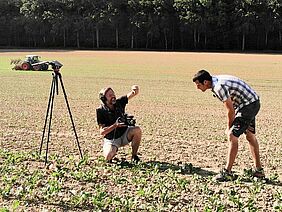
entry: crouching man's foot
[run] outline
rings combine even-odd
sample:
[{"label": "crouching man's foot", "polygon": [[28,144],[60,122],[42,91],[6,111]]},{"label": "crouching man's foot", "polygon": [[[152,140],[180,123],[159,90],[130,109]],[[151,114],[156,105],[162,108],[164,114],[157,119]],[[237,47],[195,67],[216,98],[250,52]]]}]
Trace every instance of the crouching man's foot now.
[{"label": "crouching man's foot", "polygon": [[138,163],[140,160],[140,158],[136,155],[132,155],[131,161],[134,163]]},{"label": "crouching man's foot", "polygon": [[110,164],[119,162],[121,161],[117,158],[115,157],[109,160],[106,160],[106,163]]}]

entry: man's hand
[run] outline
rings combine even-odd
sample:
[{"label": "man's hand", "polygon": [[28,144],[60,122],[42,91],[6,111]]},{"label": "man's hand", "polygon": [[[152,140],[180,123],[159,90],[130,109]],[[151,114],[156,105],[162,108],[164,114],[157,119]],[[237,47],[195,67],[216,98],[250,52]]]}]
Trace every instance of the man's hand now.
[{"label": "man's hand", "polygon": [[119,122],[119,118],[118,118],[115,123],[114,126],[115,124],[115,128],[126,127],[127,125],[123,122]]},{"label": "man's hand", "polygon": [[130,99],[135,96],[139,93],[139,86],[137,85],[133,85],[131,88],[131,93],[130,91],[127,95],[128,99]]},{"label": "man's hand", "polygon": [[225,131],[225,134],[228,136],[230,132],[230,128],[228,126]]},{"label": "man's hand", "polygon": [[116,121],[116,122],[111,125],[107,127],[106,127],[103,125],[99,125],[100,129],[100,134],[103,136],[107,135],[109,133],[117,128],[124,127],[128,126],[124,124],[126,123],[120,122],[119,121],[119,117]]},{"label": "man's hand", "polygon": [[138,85],[133,85],[131,88],[133,93],[135,94],[133,95],[137,95],[139,92],[139,86]]}]

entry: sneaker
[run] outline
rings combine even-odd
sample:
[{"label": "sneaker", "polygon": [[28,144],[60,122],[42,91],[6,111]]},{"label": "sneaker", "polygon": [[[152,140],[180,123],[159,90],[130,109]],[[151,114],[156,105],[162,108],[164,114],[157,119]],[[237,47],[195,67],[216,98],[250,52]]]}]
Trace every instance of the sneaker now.
[{"label": "sneaker", "polygon": [[112,164],[114,162],[111,160],[106,160],[107,165],[108,164]]},{"label": "sneaker", "polygon": [[110,164],[117,163],[120,161],[119,159],[115,157],[116,158],[114,158],[110,160],[106,160],[106,163]]},{"label": "sneaker", "polygon": [[217,181],[222,182],[235,180],[236,177],[231,173],[233,172],[229,172],[227,169],[223,168],[220,172],[220,173],[216,175],[214,179]]},{"label": "sneaker", "polygon": [[140,159],[137,155],[133,155],[135,156],[132,156],[132,162],[138,163],[140,160]]},{"label": "sneaker", "polygon": [[255,168],[255,169],[252,174],[253,177],[256,177],[261,179],[265,178],[265,174],[263,168]]}]

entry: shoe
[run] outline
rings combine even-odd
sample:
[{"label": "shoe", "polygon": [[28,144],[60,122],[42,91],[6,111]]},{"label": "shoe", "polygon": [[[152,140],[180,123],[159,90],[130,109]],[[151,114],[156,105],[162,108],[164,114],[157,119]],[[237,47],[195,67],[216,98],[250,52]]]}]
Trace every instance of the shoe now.
[{"label": "shoe", "polygon": [[115,157],[116,158],[114,158],[110,160],[106,160],[106,163],[110,164],[117,163],[120,161],[119,159]]},{"label": "shoe", "polygon": [[107,165],[108,164],[112,164],[114,162],[111,160],[106,160]]},{"label": "shoe", "polygon": [[220,172],[220,173],[215,176],[214,179],[219,182],[221,182],[232,181],[236,179],[236,177],[231,173],[233,172],[229,172],[227,169],[223,168]]},{"label": "shoe", "polygon": [[262,179],[265,178],[265,174],[263,168],[255,168],[255,169],[252,174],[252,176],[258,178]]},{"label": "shoe", "polygon": [[133,155],[135,156],[132,156],[132,162],[137,163],[141,160],[140,159],[137,155]]}]

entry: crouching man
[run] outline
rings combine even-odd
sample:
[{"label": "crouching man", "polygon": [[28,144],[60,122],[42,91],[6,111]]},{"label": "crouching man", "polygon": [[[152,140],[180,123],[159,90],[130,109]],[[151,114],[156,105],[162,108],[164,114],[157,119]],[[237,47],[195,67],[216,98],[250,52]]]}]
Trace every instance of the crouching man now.
[{"label": "crouching man", "polygon": [[99,92],[99,99],[101,100],[102,104],[96,109],[97,119],[101,135],[104,136],[103,153],[105,158],[109,163],[115,157],[119,148],[131,143],[132,151],[132,161],[137,162],[140,160],[137,154],[141,139],[142,133],[140,126],[135,126],[135,123],[131,123],[134,121],[125,117],[125,108],[128,103],[128,101],[139,93],[139,88],[137,85],[133,85],[129,93],[117,99],[116,98],[114,90],[110,87],[104,88]]}]

